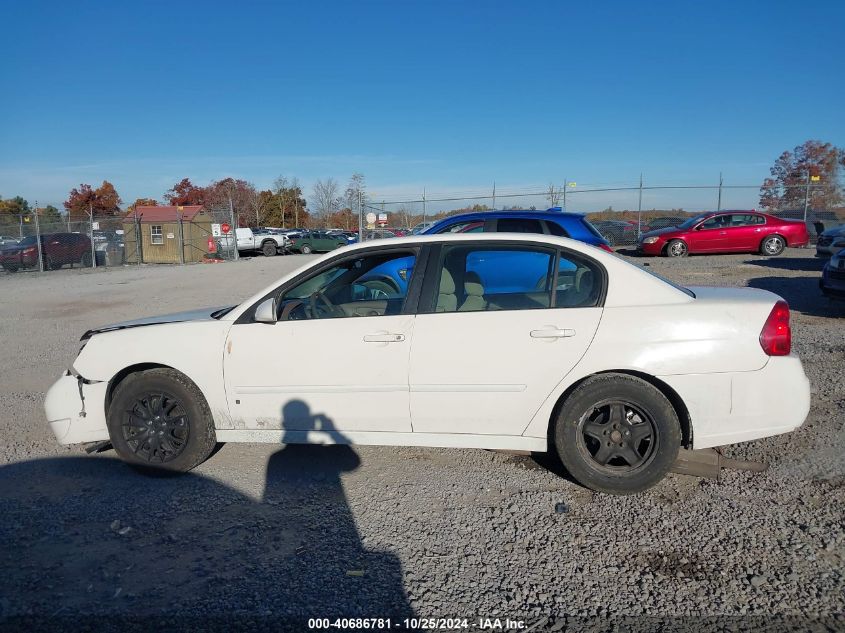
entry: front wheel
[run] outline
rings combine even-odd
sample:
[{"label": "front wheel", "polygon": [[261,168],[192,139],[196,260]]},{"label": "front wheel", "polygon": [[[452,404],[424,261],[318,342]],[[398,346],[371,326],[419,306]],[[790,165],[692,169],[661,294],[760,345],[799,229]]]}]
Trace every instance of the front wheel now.
[{"label": "front wheel", "polygon": [[554,443],[562,463],[573,477],[588,488],[611,494],[635,494],[654,486],[667,474],[677,457],[682,438],[680,423],[673,406],[661,392],[644,380],[625,374],[603,374],[587,379],[569,396],[561,408],[554,426]]},{"label": "front wheel", "polygon": [[766,238],[762,241],[760,249],[761,254],[768,256],[776,256],[780,254],[784,251],[786,245],[784,240],[779,236],[774,235]]},{"label": "front wheel", "polygon": [[266,241],[262,246],[262,252],[265,257],[275,256],[277,253],[277,245],[271,241]]},{"label": "front wheel", "polygon": [[684,257],[688,255],[688,248],[685,242],[681,240],[671,240],[667,245],[665,250],[667,257]]},{"label": "front wheel", "polygon": [[175,370],[161,368],[132,374],[119,384],[109,408],[107,424],[112,445],[122,459],[135,466],[182,472],[190,470],[207,458],[215,446],[216,438],[211,413],[205,398],[193,382]]},{"label": "front wheel", "polygon": [[310,254],[314,251],[313,250],[311,246],[306,244],[302,246],[300,250],[302,254]]}]

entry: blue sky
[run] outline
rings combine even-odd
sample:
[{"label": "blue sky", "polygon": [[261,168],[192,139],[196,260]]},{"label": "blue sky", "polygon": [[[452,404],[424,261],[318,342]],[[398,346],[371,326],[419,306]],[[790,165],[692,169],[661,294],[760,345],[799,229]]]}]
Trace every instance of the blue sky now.
[{"label": "blue sky", "polygon": [[[307,186],[318,178],[332,176],[344,184],[353,171],[363,172],[376,198],[415,197],[425,186],[429,195],[480,192],[496,181],[499,191],[520,191],[568,179],[583,187],[636,183],[642,171],[647,184],[716,184],[721,170],[727,184],[758,184],[778,154],[812,137],[845,146],[845,52],[841,40],[845,19],[845,2],[474,2],[360,2],[6,2],[0,10],[5,36],[0,43],[0,71],[6,94],[0,102],[0,195],[59,205],[73,186],[109,179],[127,203],[140,196],[158,197],[182,176],[201,184],[226,176],[240,177],[266,188],[279,173],[297,177]],[[714,192],[650,192],[644,206],[714,207]],[[635,196],[586,194],[570,207],[635,206]],[[754,206],[755,191],[732,191],[722,206]]]}]

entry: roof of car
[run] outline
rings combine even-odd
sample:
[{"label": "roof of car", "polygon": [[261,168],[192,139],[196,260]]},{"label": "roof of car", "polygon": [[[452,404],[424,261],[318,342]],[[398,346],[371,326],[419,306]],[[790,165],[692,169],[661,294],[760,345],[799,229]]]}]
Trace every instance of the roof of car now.
[{"label": "roof of car", "polygon": [[469,212],[445,217],[435,222],[435,224],[447,221],[452,221],[457,219],[466,220],[481,220],[491,218],[506,218],[510,217],[517,218],[548,219],[554,220],[564,218],[583,218],[584,213],[568,212],[552,208],[547,210],[500,210]]}]

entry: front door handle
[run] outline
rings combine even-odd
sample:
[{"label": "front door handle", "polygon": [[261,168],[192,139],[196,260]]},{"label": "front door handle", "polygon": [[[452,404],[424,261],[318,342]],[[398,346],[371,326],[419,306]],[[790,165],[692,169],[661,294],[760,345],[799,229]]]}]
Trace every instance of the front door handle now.
[{"label": "front door handle", "polygon": [[403,334],[389,333],[379,333],[377,334],[368,334],[363,337],[363,342],[391,343],[402,342],[406,339]]},{"label": "front door handle", "polygon": [[572,337],[576,334],[575,330],[569,329],[547,328],[549,329],[535,330],[530,331],[530,336],[533,338],[552,338],[554,339],[559,338]]}]

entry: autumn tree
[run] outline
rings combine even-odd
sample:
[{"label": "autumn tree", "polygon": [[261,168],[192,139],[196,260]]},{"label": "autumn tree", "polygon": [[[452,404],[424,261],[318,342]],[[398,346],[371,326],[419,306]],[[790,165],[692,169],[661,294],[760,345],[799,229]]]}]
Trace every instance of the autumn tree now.
[{"label": "autumn tree", "polygon": [[169,204],[174,206],[203,205],[206,201],[207,188],[195,186],[188,178],[183,178],[180,182],[176,184],[164,194],[164,198]]},{"label": "autumn tree", "polygon": [[236,224],[249,224],[254,214],[254,204],[255,198],[258,194],[254,185],[244,180],[229,177],[213,182],[205,188],[204,201],[205,206],[215,214],[218,219],[228,219],[229,215],[234,215]]},{"label": "autumn tree", "polygon": [[315,211],[322,219],[326,220],[341,207],[341,200],[339,196],[340,191],[338,183],[332,178],[328,178],[324,180],[317,180],[313,186],[312,196],[314,204]]},{"label": "autumn tree", "polygon": [[17,235],[21,223],[22,217],[28,215],[31,211],[28,201],[19,196],[9,199],[0,199],[0,233],[5,234],[13,233]]},{"label": "autumn tree", "polygon": [[87,184],[81,184],[79,188],[75,188],[70,191],[69,198],[63,203],[70,221],[77,221],[104,216],[113,216],[120,213],[121,200],[113,185],[107,181],[103,181],[102,185],[96,189]]},{"label": "autumn tree", "polygon": [[159,202],[157,200],[150,198],[137,198],[134,202],[127,207],[127,212],[133,212],[137,207],[146,206],[159,206]]},{"label": "autumn tree", "polygon": [[274,226],[287,227],[292,221],[292,226],[297,227],[307,226],[310,222],[310,215],[307,209],[307,203],[303,195],[302,189],[296,177],[290,179],[281,175],[274,181],[271,191],[273,196],[272,201],[268,207],[265,221],[267,226]]},{"label": "autumn tree", "polygon": [[843,188],[840,179],[841,170],[845,164],[845,150],[819,141],[810,140],[790,151],[784,151],[770,170],[771,177],[765,179],[760,189],[760,206],[769,210],[788,209],[800,209],[804,207],[805,195],[810,209],[828,209],[843,204]]}]

